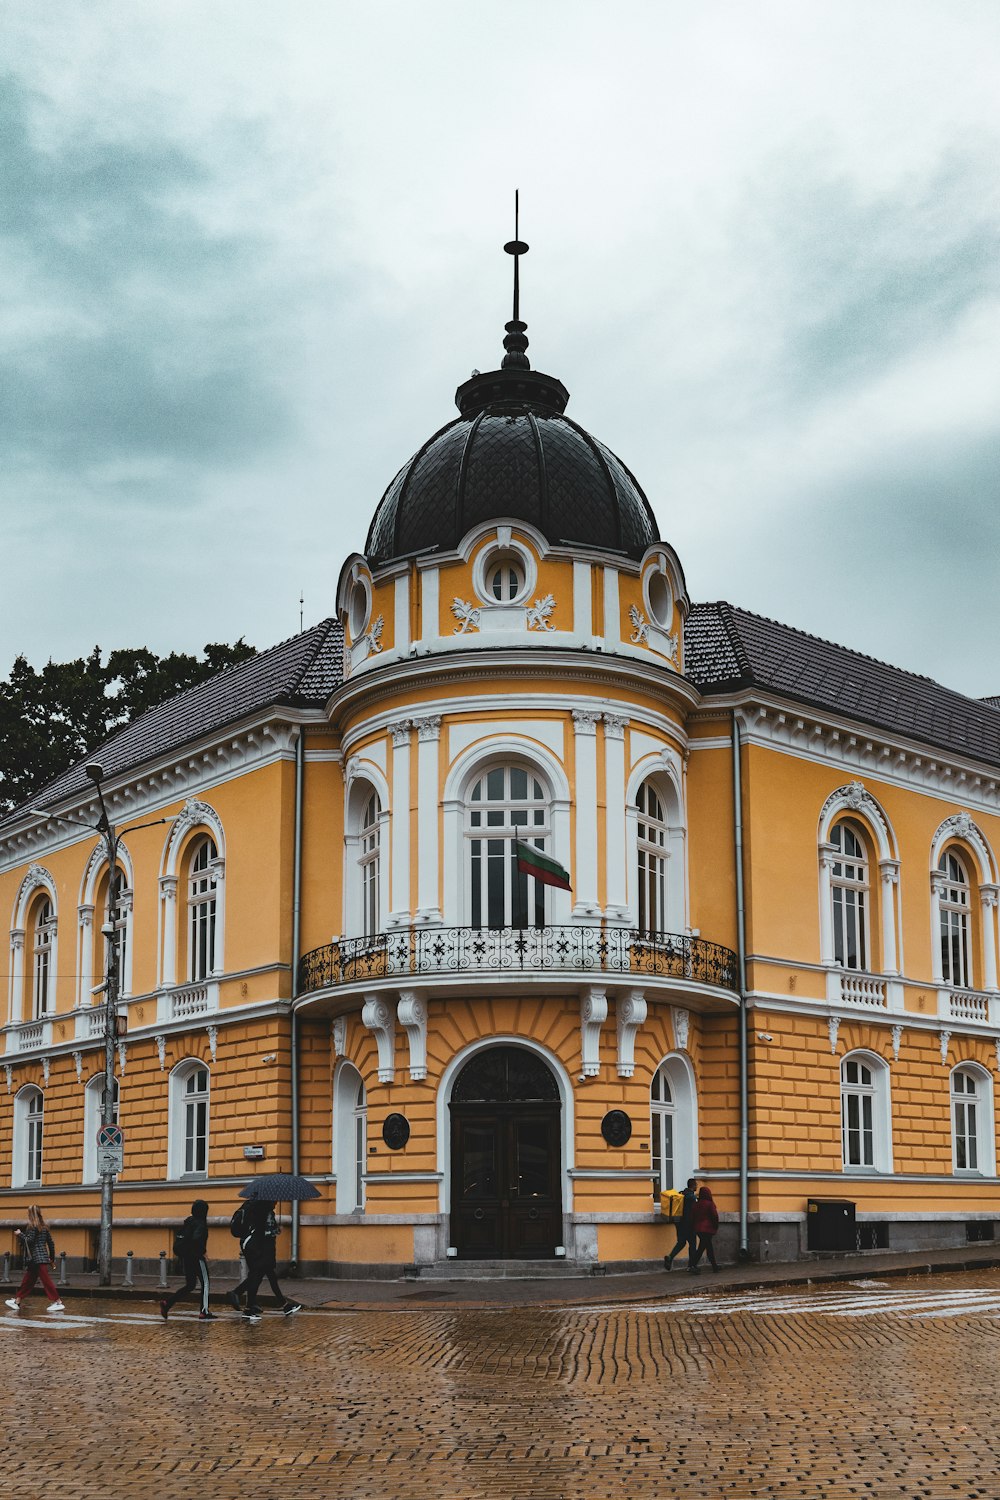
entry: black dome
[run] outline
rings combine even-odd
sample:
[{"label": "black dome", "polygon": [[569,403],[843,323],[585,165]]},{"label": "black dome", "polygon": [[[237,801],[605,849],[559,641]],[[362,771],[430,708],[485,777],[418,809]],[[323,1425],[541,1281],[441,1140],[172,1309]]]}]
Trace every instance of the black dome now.
[{"label": "black dome", "polygon": [[569,396],[560,382],[535,371],[504,369],[477,376],[458,389],[456,400],[462,415],[433,435],[395,477],[380,502],[369,531],[365,553],[373,567],[427,549],[453,550],[473,525],[504,518],[531,523],[552,543],[576,543],[612,550],[637,558],[660,537],[652,510],[635,478],[612,452],[562,413]]}]

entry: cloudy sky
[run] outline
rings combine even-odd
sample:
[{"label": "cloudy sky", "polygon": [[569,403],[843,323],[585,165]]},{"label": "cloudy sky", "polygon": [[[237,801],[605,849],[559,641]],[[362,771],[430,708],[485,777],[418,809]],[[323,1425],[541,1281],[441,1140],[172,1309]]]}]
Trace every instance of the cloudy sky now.
[{"label": "cloudy sky", "polygon": [[978,694],[1000,692],[995,600],[1000,588],[1000,9],[994,0],[839,0],[826,3],[510,0],[503,4],[322,0],[53,0],[7,7],[0,25],[0,541],[3,551],[0,677],[20,651],[39,664],[103,645],[198,650],[208,639],[270,644],[296,631],[302,592],[307,624],[331,612],[342,557],[363,546],[369,517],[399,464],[452,415],[455,385],[498,362],[508,303],[513,188],[521,188],[522,234],[532,245],[521,279],[533,363],[570,387],[570,413],[623,457],[644,486],[696,599],[724,598]]}]

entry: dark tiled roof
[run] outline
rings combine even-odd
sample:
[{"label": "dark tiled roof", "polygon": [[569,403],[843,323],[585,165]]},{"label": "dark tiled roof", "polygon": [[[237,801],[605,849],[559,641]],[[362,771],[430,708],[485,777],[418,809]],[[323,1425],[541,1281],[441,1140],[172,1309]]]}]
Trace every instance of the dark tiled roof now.
[{"label": "dark tiled roof", "polygon": [[[91,751],[89,757],[100,761],[109,777],[168,753],[270,706],[322,706],[342,679],[343,631],[338,620],[329,618],[307,630],[230,668],[150,709]],[[91,788],[81,762],[54,779],[30,800],[33,806],[55,806],[63,799]],[[0,821],[0,825],[17,817],[17,809]]]},{"label": "dark tiled roof", "polygon": [[752,685],[817,709],[835,712],[865,724],[996,765],[1000,763],[1000,708],[990,700],[972,699],[918,675],[722,602],[693,605],[685,630],[686,674],[704,694]]}]

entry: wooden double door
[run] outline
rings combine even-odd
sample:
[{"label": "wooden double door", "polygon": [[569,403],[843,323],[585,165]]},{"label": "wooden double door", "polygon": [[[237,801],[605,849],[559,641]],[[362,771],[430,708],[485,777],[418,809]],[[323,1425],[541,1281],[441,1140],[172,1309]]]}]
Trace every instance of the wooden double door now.
[{"label": "wooden double door", "polygon": [[452,1102],[452,1156],[451,1241],[463,1259],[539,1259],[552,1257],[562,1238],[560,1106],[549,1102]]}]

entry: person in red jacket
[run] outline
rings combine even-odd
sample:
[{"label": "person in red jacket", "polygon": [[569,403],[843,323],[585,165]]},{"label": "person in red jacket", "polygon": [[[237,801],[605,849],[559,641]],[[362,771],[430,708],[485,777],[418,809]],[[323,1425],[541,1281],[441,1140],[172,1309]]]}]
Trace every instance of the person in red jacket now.
[{"label": "person in red jacket", "polygon": [[705,1252],[714,1273],[720,1270],[715,1257],[713,1241],[719,1226],[718,1212],[710,1189],[706,1186],[701,1186],[694,1210],[693,1228],[698,1238],[696,1250],[688,1270],[693,1274],[700,1274],[698,1263]]}]

